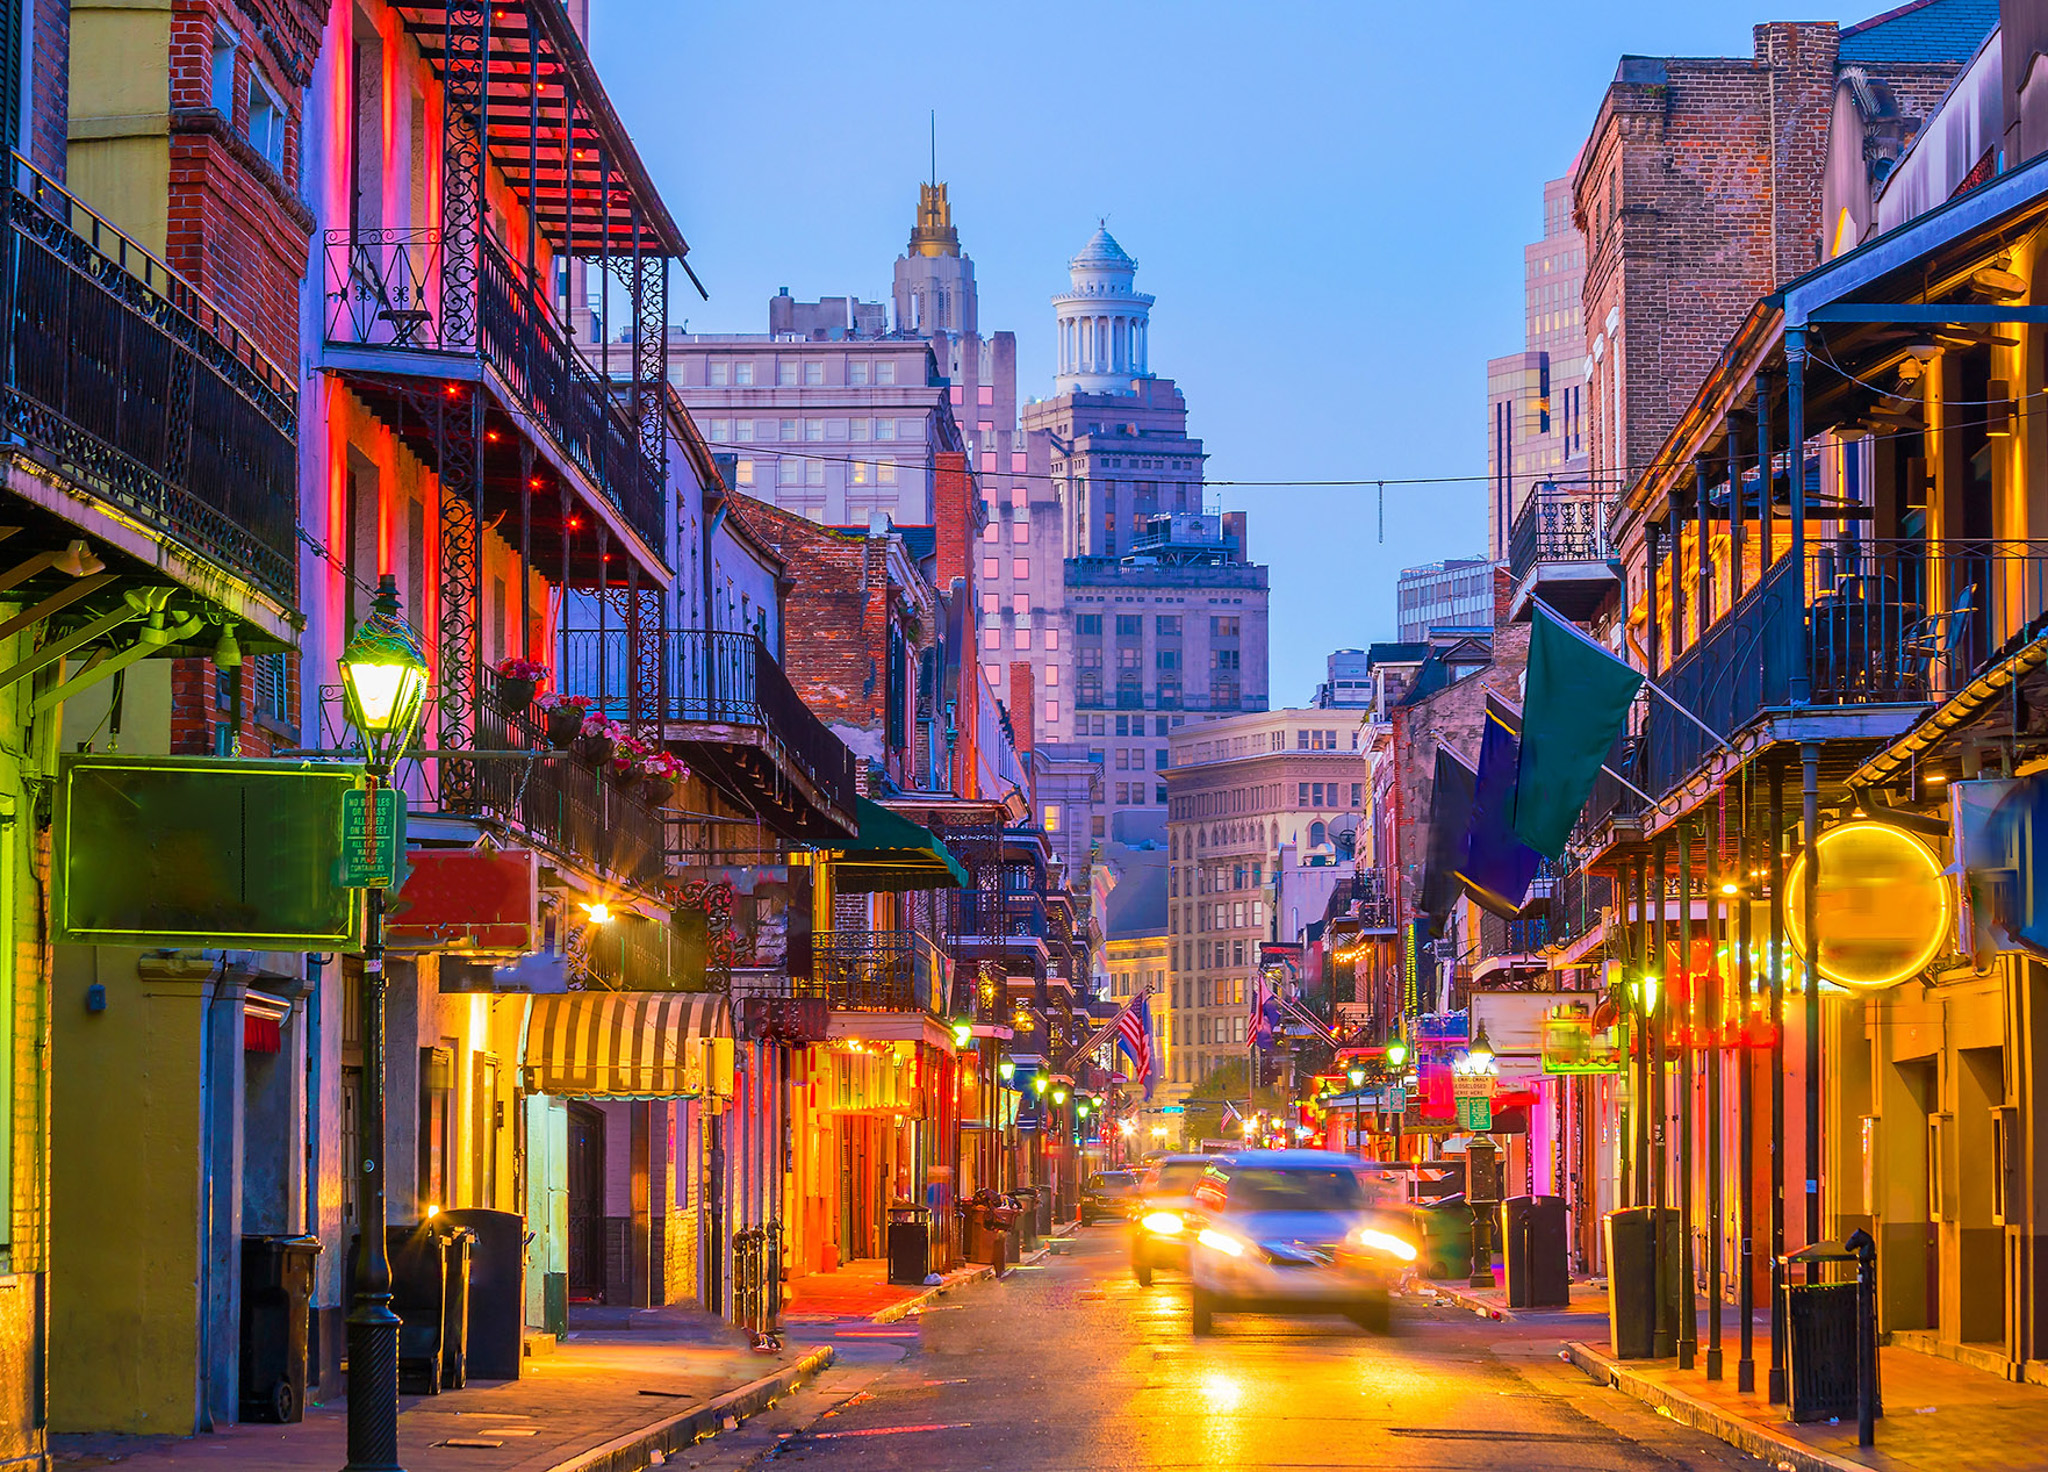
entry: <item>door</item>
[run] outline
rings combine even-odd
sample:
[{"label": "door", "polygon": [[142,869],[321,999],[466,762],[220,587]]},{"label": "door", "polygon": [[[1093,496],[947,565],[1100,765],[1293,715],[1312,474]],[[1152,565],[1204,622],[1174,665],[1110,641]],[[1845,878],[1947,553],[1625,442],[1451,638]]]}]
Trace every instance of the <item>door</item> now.
[{"label": "door", "polygon": [[571,1301],[605,1302],[604,1145],[604,1116],[591,1105],[572,1101],[568,1106],[567,1176],[568,1190],[568,1293]]},{"label": "door", "polygon": [[498,1208],[497,1189],[499,1148],[504,1120],[504,1106],[498,1095],[498,1060],[494,1055],[475,1053],[472,1066],[472,1118],[471,1122],[473,1195],[469,1204],[494,1209]]},{"label": "door", "polygon": [[727,1248],[724,1179],[725,1156],[723,1134],[723,1116],[707,1116],[702,1121],[702,1161],[704,1173],[701,1194],[704,1237],[703,1266],[703,1307],[714,1315],[724,1313],[724,1272]]}]

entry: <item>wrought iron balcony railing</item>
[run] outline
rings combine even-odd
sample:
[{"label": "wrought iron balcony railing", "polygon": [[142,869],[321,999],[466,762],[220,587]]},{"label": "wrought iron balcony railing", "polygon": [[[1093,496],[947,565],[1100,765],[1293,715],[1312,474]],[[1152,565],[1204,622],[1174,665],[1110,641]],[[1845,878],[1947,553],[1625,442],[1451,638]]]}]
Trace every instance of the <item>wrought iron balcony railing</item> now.
[{"label": "wrought iron balcony railing", "polygon": [[589,697],[611,718],[629,721],[646,714],[631,710],[636,654],[658,649],[659,682],[641,682],[641,690],[658,683],[655,698],[661,724],[760,727],[833,808],[851,814],[856,789],[854,759],[850,751],[805,704],[765,645],[753,633],[692,630],[659,632],[638,638],[622,630],[569,630],[562,633],[561,689]]},{"label": "wrought iron balcony railing", "polygon": [[[473,763],[476,811],[522,830],[541,847],[590,866],[630,887],[652,891],[665,875],[665,828],[659,812],[612,774],[567,755],[531,761],[481,759]],[[546,750],[544,733],[523,714],[509,714],[486,702],[478,724],[477,745],[484,750]]]},{"label": "wrought iron balcony railing", "polygon": [[[1737,603],[1658,676],[1658,686],[1719,734],[1732,735],[1767,710],[1795,706],[1919,705],[1944,701],[1967,686],[1985,666],[2048,629],[2048,542],[2005,540],[1875,540],[1844,538],[1809,546],[1802,563],[1781,556]],[[1698,767],[1710,745],[1704,732],[1657,700],[1646,707],[1649,792],[1664,793]]]},{"label": "wrought iron balcony railing", "polygon": [[1540,487],[1532,492],[1510,528],[1509,571],[1518,585],[1540,563],[1606,561],[1614,556],[1608,528],[1617,497],[1613,492],[1562,491],[1552,487]]},{"label": "wrought iron balcony railing", "polygon": [[591,481],[634,530],[655,550],[665,546],[662,472],[643,453],[634,425],[612,391],[585,362],[551,307],[545,289],[485,237],[474,261],[458,261],[449,253],[439,230],[337,231],[327,232],[325,338],[329,345],[386,349],[397,354],[446,354],[480,358],[493,368],[528,417]]},{"label": "wrought iron balcony railing", "polygon": [[294,383],[185,280],[16,155],[0,274],[0,348],[6,429],[52,470],[234,575],[248,577],[287,605],[297,605],[297,399]]},{"label": "wrought iron balcony railing", "polygon": [[797,978],[797,995],[823,998],[834,1010],[858,1011],[923,1012],[937,1017],[944,1014],[948,990],[947,962],[940,951],[925,935],[909,930],[827,931],[811,935],[811,964],[808,976]]}]

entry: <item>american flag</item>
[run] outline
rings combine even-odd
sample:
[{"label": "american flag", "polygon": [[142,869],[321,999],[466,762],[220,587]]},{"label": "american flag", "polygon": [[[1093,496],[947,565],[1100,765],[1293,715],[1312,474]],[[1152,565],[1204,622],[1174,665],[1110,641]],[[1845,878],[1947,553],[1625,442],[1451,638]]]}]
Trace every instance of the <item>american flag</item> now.
[{"label": "american flag", "polygon": [[1152,1094],[1152,1083],[1149,997],[1141,996],[1118,1019],[1116,1029],[1117,1048],[1131,1060],[1133,1077],[1143,1080],[1147,1098]]}]

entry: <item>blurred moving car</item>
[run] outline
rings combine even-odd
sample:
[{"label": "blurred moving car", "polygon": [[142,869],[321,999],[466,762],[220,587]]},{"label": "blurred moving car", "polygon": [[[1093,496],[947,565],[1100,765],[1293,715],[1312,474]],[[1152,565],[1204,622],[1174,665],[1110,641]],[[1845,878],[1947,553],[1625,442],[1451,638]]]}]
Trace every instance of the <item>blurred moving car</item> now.
[{"label": "blurred moving car", "polygon": [[1196,1216],[1195,1189],[1212,1163],[1225,1157],[1195,1154],[1161,1156],[1152,1161],[1140,1179],[1131,1244],[1132,1273],[1139,1286],[1150,1286],[1155,1269],[1162,1267],[1184,1272],[1187,1266],[1188,1244],[1200,1224]]},{"label": "blurred moving car", "polygon": [[1217,1312],[1343,1315],[1367,1330],[1383,1332],[1390,1327],[1389,1288],[1420,1256],[1404,1213],[1378,1207],[1359,1177],[1359,1162],[1347,1155],[1317,1150],[1259,1151],[1212,1160],[1194,1194],[1199,1220],[1188,1255],[1193,1287],[1192,1333],[1209,1335]]},{"label": "blurred moving car", "polygon": [[1130,1203],[1136,1199],[1137,1177],[1133,1172],[1124,1170],[1093,1172],[1085,1181],[1080,1200],[1080,1217],[1082,1225],[1089,1225],[1106,1218],[1120,1219],[1128,1215]]}]

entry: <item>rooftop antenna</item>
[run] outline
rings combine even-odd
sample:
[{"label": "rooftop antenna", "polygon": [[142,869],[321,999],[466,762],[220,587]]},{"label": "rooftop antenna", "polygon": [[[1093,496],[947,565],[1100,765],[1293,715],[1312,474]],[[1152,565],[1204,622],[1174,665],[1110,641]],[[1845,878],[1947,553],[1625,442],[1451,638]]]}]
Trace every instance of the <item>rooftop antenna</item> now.
[{"label": "rooftop antenna", "polygon": [[936,111],[934,107],[930,114],[931,162],[930,181],[935,187],[936,183]]}]

